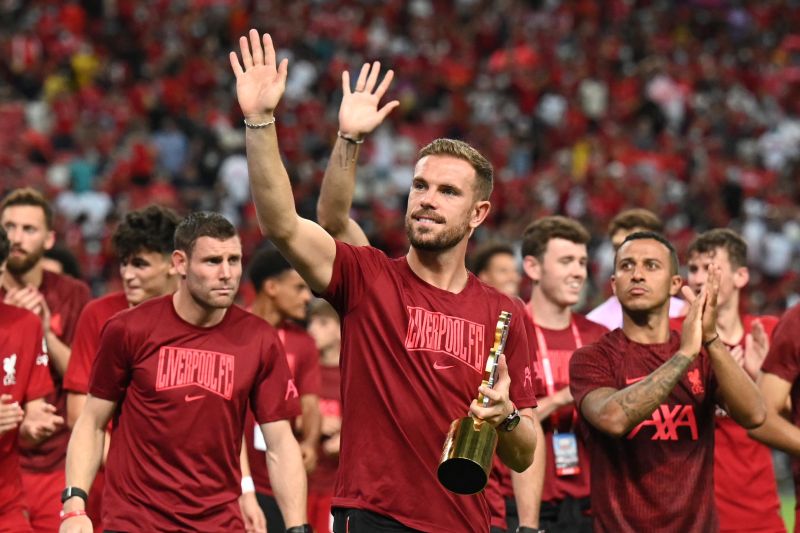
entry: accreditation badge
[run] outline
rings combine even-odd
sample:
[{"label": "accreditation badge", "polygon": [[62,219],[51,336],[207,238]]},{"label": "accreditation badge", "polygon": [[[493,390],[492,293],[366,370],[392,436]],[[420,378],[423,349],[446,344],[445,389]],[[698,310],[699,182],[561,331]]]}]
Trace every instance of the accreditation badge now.
[{"label": "accreditation badge", "polygon": [[555,460],[556,472],[557,476],[567,476],[580,474],[581,470],[579,460],[577,440],[575,434],[571,432],[565,433],[555,433],[553,436],[553,448]]}]

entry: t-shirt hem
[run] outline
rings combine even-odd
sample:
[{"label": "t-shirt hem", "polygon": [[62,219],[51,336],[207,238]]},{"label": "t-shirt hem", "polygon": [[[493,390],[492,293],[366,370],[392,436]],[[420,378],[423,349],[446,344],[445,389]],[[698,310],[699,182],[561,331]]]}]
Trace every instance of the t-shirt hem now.
[{"label": "t-shirt hem", "polygon": [[42,398],[54,392],[55,388],[50,385],[46,385],[44,386],[30,391],[26,391],[25,401],[30,401]]},{"label": "t-shirt hem", "polygon": [[88,384],[75,382],[76,381],[67,380],[65,379],[62,383],[62,387],[65,391],[73,393],[81,394],[85,395],[89,393],[89,388]]}]

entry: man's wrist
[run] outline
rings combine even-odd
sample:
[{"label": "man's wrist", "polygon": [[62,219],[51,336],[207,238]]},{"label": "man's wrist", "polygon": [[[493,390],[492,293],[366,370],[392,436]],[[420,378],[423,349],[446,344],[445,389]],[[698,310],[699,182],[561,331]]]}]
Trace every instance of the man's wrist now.
[{"label": "man's wrist", "polygon": [[290,527],[286,529],[286,533],[313,533],[313,530],[310,525],[307,523],[302,525]]},{"label": "man's wrist", "polygon": [[77,497],[72,497],[64,502],[62,508],[65,513],[69,512],[85,510],[86,508],[86,504],[81,498]]},{"label": "man's wrist", "polygon": [[702,344],[704,348],[709,348],[711,344],[712,344],[720,338],[718,333],[715,333],[714,335],[707,340],[703,340]]},{"label": "man's wrist", "polygon": [[518,526],[516,530],[516,533],[544,533],[545,531],[544,529],[540,529],[538,526],[534,527],[524,526]]},{"label": "man's wrist", "polygon": [[337,132],[337,136],[347,142],[358,145],[363,144],[366,136],[365,134],[355,134],[340,130]]},{"label": "man's wrist", "polygon": [[262,123],[271,121],[275,118],[273,111],[266,111],[268,112],[249,114],[243,116],[245,120],[250,123]]}]

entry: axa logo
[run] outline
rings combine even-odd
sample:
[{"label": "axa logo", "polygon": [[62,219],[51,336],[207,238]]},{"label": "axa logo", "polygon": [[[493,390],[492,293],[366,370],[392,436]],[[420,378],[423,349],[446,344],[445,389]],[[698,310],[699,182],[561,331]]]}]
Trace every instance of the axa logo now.
[{"label": "axa logo", "polygon": [[4,372],[3,383],[4,386],[8,386],[16,384],[16,369],[17,355],[13,354],[8,356],[3,359],[3,368]]},{"label": "axa logo", "polygon": [[692,440],[698,440],[698,430],[693,405],[680,405],[670,406],[662,403],[653,413],[650,419],[643,421],[628,434],[627,439],[632,439],[645,429],[652,427],[654,431],[650,440],[676,441],[688,437]]}]

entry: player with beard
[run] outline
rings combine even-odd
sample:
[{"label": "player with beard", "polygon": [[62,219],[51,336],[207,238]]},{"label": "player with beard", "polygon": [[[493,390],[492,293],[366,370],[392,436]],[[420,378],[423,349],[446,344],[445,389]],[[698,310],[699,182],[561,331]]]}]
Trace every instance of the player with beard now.
[{"label": "player with beard", "polygon": [[[90,291],[86,284],[68,276],[45,271],[42,260],[45,250],[53,246],[55,239],[52,207],[40,193],[30,188],[12,190],[0,203],[0,224],[7,232],[11,247],[6,269],[0,284],[0,295],[5,303],[32,311],[40,317],[51,374],[55,387],[53,392],[46,397],[47,402],[56,406],[56,414],[62,418],[66,416],[66,395],[62,387],[62,377],[67,367],[71,352],[70,348],[79,314],[89,299]],[[62,427],[38,446],[22,448],[23,485],[27,500],[31,524],[34,530],[50,533],[58,528],[58,492],[64,481],[64,461],[69,433],[66,427]]]},{"label": "player with beard", "polygon": [[[531,297],[527,305],[531,329],[530,338],[536,339],[537,367],[537,395],[540,399],[537,414],[542,421],[547,452],[538,526],[549,531],[591,531],[590,504],[590,466],[583,433],[569,388],[569,364],[575,350],[595,342],[609,330],[571,310],[578,303],[587,275],[589,233],[579,222],[562,216],[548,216],[535,221],[526,228],[522,238],[523,269],[533,284]],[[527,493],[519,496],[538,500],[535,488],[519,487]],[[520,513],[521,523],[530,523],[536,517],[527,517]]]},{"label": "player with beard", "polygon": [[62,496],[64,511],[61,532],[90,532],[93,527],[85,512],[86,495],[102,459],[106,427],[113,414],[116,418],[107,463],[103,513],[104,527],[114,531],[216,531],[245,529],[237,503],[240,492],[238,464],[246,410],[249,404],[260,424],[269,449],[267,455],[274,492],[286,513],[287,524],[305,532],[305,479],[300,452],[288,421],[300,412],[297,397],[279,338],[271,326],[233,304],[241,276],[241,245],[233,225],[216,213],[192,213],[176,228],[172,259],[180,279],[176,294],[148,300],[111,318],[103,328],[86,404],[74,428],[67,459],[67,486]]},{"label": "player with beard", "polygon": [[713,491],[714,406],[723,405],[733,420],[747,428],[758,427],[765,419],[764,402],[752,380],[734,360],[717,332],[717,299],[720,283],[720,268],[710,264],[707,282],[698,296],[687,287],[682,291],[690,306],[681,334],[670,330],[669,301],[681,288],[677,255],[671,244],[657,233],[641,232],[629,235],[617,251],[612,286],[623,308],[624,326],[602,337],[597,343],[577,349],[570,362],[570,388],[585,425],[591,464],[591,499],[595,532],[633,532],[646,531],[705,532],[718,530]]},{"label": "player with beard", "polygon": [[[261,250],[252,257],[248,266],[249,276],[257,294],[250,311],[276,328],[287,356],[287,361],[299,394],[302,412],[297,422],[299,433],[298,438],[306,472],[311,473],[316,465],[320,431],[320,413],[319,409],[320,375],[319,354],[313,338],[297,323],[306,320],[307,307],[311,294],[307,284],[277,250]],[[245,435],[252,475],[258,501],[267,519],[267,528],[270,533],[283,533],[285,529],[284,520],[270,485],[263,453],[265,449],[261,430],[249,414],[245,427]]]},{"label": "player with beard", "polygon": [[[0,362],[2,362],[0,386],[0,531],[19,533],[32,532],[27,513],[27,509],[22,487],[21,472],[19,462],[19,440],[34,443],[47,437],[63,423],[63,419],[54,414],[55,408],[45,402],[44,396],[52,391],[53,386],[48,367],[47,355],[42,352],[42,327],[39,318],[29,311],[0,302]],[[10,246],[5,232],[0,226],[0,273],[2,273]]]},{"label": "player with beard", "polygon": [[[296,215],[290,183],[280,157],[273,113],[284,91],[288,62],[277,63],[270,37],[251,30],[250,39],[240,38],[243,68],[234,52],[229,59],[237,79],[237,95],[245,118],[247,155],[252,192],[262,228],[314,291],[324,296],[342,316],[342,446],[334,502],[334,531],[355,533],[421,529],[440,532],[485,532],[490,524],[484,496],[455,496],[439,485],[435,472],[451,420],[463,417],[467,407],[474,416],[499,429],[498,454],[509,466],[521,472],[530,465],[535,444],[532,382],[527,338],[521,321],[512,319],[505,358],[501,356],[496,388],[480,387],[482,371],[500,312],[524,313],[519,304],[478,281],[465,267],[466,241],[488,215],[492,178],[491,164],[467,144],[442,138],[420,151],[406,213],[406,227],[411,246],[408,256],[393,260],[369,246],[356,247],[335,241],[323,228]],[[369,76],[359,76],[355,92],[367,92],[380,101],[388,86],[387,78],[378,86],[378,69],[371,69]],[[337,146],[358,143],[360,131],[341,131]],[[479,390],[491,400],[488,407],[480,407],[474,399]],[[343,90],[350,92],[349,78],[343,75]],[[384,106],[378,115],[386,115],[391,108]]]},{"label": "player with beard", "polygon": [[[177,287],[177,275],[172,264],[171,255],[173,248],[175,230],[180,219],[171,209],[153,205],[127,214],[114,231],[111,241],[120,263],[119,267],[123,290],[93,300],[86,305],[78,320],[69,364],[63,380],[63,387],[67,392],[67,424],[72,427],[83,409],[89,389],[91,369],[98,347],[102,327],[109,318],[121,311],[155,297],[174,293]],[[94,480],[87,510],[96,530],[102,531],[102,496],[105,473],[101,467]]]}]

